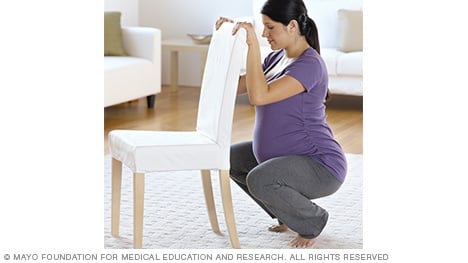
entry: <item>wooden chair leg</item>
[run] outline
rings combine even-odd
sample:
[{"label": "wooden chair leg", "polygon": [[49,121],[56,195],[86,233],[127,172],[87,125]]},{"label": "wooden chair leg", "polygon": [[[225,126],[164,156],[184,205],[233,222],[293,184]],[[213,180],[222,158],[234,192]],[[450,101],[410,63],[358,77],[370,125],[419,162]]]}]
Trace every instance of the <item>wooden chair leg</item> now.
[{"label": "wooden chair leg", "polygon": [[212,184],[210,170],[201,170],[201,174],[204,193],[207,208],[210,222],[211,224],[212,229],[214,232],[219,234],[220,232],[215,205],[213,194]]},{"label": "wooden chair leg", "polygon": [[144,206],[144,193],[145,189],[144,184],[145,184],[144,179],[144,173],[134,173],[134,186],[133,184],[134,190],[134,248],[137,249],[142,248],[143,232],[143,228]]},{"label": "wooden chair leg", "polygon": [[120,213],[121,195],[122,171],[122,163],[116,159],[112,158],[112,164],[111,168],[112,178],[112,184],[111,182],[112,191],[111,196],[112,194],[111,217],[111,234],[116,237],[119,236]]},{"label": "wooden chair leg", "polygon": [[238,237],[235,221],[234,214],[230,184],[230,180],[229,171],[225,170],[221,170],[220,173],[221,196],[222,198],[223,206],[225,217],[226,222],[230,238],[232,247],[235,248],[240,248],[240,243]]}]

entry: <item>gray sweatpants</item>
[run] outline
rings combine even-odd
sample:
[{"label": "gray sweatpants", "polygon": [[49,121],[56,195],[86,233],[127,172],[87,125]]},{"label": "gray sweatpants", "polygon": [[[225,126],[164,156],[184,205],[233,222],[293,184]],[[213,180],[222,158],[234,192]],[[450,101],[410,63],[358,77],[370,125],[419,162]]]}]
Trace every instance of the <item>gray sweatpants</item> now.
[{"label": "gray sweatpants", "polygon": [[328,212],[310,200],[329,195],[337,191],[342,183],[320,164],[309,157],[293,155],[274,158],[259,164],[253,155],[252,142],[242,142],[231,146],[230,160],[231,164],[230,176],[236,183],[260,205],[272,218],[277,218],[279,222],[284,224],[304,238],[313,238],[318,236],[326,225],[328,218]]}]

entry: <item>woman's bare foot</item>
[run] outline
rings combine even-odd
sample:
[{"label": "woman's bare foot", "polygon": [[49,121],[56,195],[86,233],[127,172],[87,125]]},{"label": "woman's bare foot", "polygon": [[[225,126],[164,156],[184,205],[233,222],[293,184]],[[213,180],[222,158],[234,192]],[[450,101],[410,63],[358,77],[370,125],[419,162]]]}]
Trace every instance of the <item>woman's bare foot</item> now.
[{"label": "woman's bare foot", "polygon": [[307,239],[302,237],[298,235],[295,239],[290,242],[289,241],[289,246],[296,248],[308,248],[312,247],[315,243],[316,242],[316,238],[311,239]]},{"label": "woman's bare foot", "polygon": [[288,231],[289,228],[284,224],[280,224],[282,225],[274,225],[269,227],[268,230],[268,231],[275,232],[279,233]]}]

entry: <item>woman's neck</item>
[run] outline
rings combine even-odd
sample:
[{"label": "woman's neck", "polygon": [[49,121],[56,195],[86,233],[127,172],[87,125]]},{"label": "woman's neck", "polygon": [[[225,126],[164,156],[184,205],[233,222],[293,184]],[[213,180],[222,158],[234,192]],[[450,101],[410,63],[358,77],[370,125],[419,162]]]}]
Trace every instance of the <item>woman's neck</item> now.
[{"label": "woman's neck", "polygon": [[287,57],[290,58],[296,58],[303,54],[310,46],[306,40],[305,37],[302,36],[302,37],[293,43],[289,46],[284,49]]}]

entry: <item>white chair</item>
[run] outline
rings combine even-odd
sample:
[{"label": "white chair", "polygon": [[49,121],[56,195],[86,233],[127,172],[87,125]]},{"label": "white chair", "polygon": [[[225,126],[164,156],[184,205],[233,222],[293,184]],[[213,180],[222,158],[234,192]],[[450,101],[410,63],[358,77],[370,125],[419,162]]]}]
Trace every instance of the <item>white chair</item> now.
[{"label": "white chair", "polygon": [[196,130],[187,132],[173,131],[156,131],[114,130],[109,133],[109,145],[112,158],[112,224],[111,231],[113,236],[119,236],[120,204],[122,169],[122,163],[133,171],[134,185],[134,248],[141,248],[143,235],[144,189],[144,176],[146,172],[185,170],[201,170],[202,180],[210,222],[214,232],[220,233],[217,219],[211,183],[210,170],[219,170],[221,193],[225,217],[232,247],[240,248],[235,222],[231,194],[229,172],[230,163],[229,156],[231,141],[232,122],[239,75],[246,49],[246,38],[244,29],[232,37],[233,24],[225,23],[218,31],[214,31],[208,52],[206,65],[203,78],[199,103]]}]

